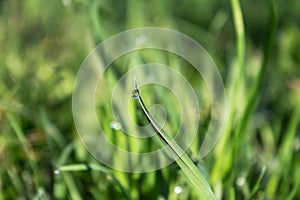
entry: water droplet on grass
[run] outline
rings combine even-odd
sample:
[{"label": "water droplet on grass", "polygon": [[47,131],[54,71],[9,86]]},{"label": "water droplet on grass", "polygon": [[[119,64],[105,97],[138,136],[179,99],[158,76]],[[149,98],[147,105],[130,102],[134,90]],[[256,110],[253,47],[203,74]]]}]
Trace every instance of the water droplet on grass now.
[{"label": "water droplet on grass", "polygon": [[113,180],[113,177],[111,175],[107,175],[106,178],[111,181]]},{"label": "water droplet on grass", "polygon": [[60,170],[56,170],[55,169],[54,174],[60,174]]},{"label": "water droplet on grass", "polygon": [[132,93],[132,97],[135,99],[138,99],[139,97],[139,91],[136,89],[134,89]]},{"label": "water droplet on grass", "polygon": [[121,128],[121,124],[120,123],[116,121],[112,121],[110,124],[110,128],[117,130],[120,130]]},{"label": "water droplet on grass", "polygon": [[136,78],[134,75],[134,90],[132,92],[132,97],[136,99],[139,98],[139,92],[137,84]]},{"label": "water droplet on grass", "polygon": [[238,177],[236,180],[236,184],[239,186],[241,186],[245,184],[245,178],[243,177]]},{"label": "water droplet on grass", "polygon": [[182,187],[178,186],[177,185],[174,189],[174,191],[176,194],[180,194],[183,190]]}]

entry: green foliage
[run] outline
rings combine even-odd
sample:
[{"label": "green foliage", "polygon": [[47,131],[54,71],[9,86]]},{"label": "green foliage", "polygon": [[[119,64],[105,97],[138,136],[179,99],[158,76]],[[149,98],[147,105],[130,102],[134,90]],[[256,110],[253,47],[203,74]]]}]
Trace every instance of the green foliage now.
[{"label": "green foliage", "polygon": [[[121,57],[111,64],[118,67],[108,69],[103,78],[109,83],[103,90],[97,90],[96,95],[108,95],[122,74],[139,64],[154,62],[172,66],[189,79],[200,100],[201,114],[199,135],[187,153],[195,162],[200,170],[207,178],[216,196],[222,199],[300,199],[300,193],[300,128],[300,54],[299,1],[244,1],[232,0],[227,2],[202,0],[174,1],[167,0],[139,1],[54,0],[47,2],[35,0],[22,1],[16,0],[1,0],[0,5],[0,142],[0,199],[199,199],[197,191],[190,187],[182,170],[174,163],[164,169],[142,174],[125,173],[108,168],[97,161],[89,154],[79,140],[72,117],[71,98],[76,73],[82,61],[93,47],[113,34],[132,28],[150,26],[165,27],[175,29],[192,37],[206,48],[219,68],[226,87],[228,108],[228,116],[222,137],[212,152],[202,160],[199,160],[198,150],[204,136],[202,134],[207,128],[210,119],[209,96],[203,83],[192,67],[182,59],[169,53],[150,50],[145,50]],[[109,127],[112,118],[110,102],[97,102],[97,114],[112,142],[125,149],[138,152],[146,152],[160,148],[156,144],[133,139]],[[146,105],[160,104],[165,106],[168,117],[164,128],[169,133],[175,132],[181,119],[176,99],[162,88],[150,87],[141,88]],[[129,112],[133,121],[143,124],[143,116],[134,101],[129,101]],[[114,159],[117,163],[121,156],[114,155]]]}]

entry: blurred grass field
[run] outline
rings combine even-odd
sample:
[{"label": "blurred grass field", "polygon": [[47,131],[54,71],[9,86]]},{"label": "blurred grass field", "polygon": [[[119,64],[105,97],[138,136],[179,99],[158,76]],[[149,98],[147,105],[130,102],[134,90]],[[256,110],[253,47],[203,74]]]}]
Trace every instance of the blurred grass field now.
[{"label": "blurred grass field", "polygon": [[[175,56],[157,51],[143,51],[139,54],[132,56],[136,59],[119,58],[114,64],[118,70],[108,70],[104,79],[109,83],[104,91],[98,90],[96,95],[108,94],[122,74],[138,64],[154,62],[173,66],[190,80],[202,102],[200,106],[203,112],[200,123],[199,137],[188,152],[193,159],[198,161],[199,168],[206,174],[215,193],[220,199],[300,199],[300,15],[300,2],[296,0],[277,0],[272,8],[272,1],[240,1],[243,20],[236,24],[233,18],[235,0],[227,1],[189,0],[185,1],[157,0],[149,1],[85,0],[55,0],[47,2],[35,0],[22,1],[16,0],[0,0],[0,137],[0,199],[198,199],[197,194],[187,183],[181,171],[175,163],[161,170],[143,174],[134,174],[121,172],[108,168],[97,161],[85,150],[79,139],[74,125],[72,113],[72,92],[77,71],[85,57],[98,43],[115,34],[131,28],[154,26],[169,28],[179,31],[193,38],[205,48],[216,63],[224,81],[226,89],[229,114],[222,137],[211,153],[199,162],[197,149],[203,138],[201,134],[207,127],[210,118],[208,98],[202,92],[206,90],[192,68]],[[145,87],[142,93],[147,105],[158,103],[165,105],[167,116],[166,129],[171,132],[177,129],[179,119],[177,101],[160,88]],[[109,104],[99,102],[97,113],[108,134],[114,135],[116,131],[108,127],[112,119]],[[134,140],[127,143],[126,136],[111,139],[122,147],[142,152],[156,147]],[[134,103],[130,101],[132,118],[139,122],[141,117]],[[244,34],[237,35],[236,29],[240,25],[244,26]]]}]

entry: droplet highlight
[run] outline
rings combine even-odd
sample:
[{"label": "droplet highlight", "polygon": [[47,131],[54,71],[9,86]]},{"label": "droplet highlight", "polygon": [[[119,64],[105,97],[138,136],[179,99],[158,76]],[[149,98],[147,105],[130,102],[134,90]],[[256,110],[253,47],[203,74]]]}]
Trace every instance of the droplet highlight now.
[{"label": "droplet highlight", "polygon": [[236,180],[236,184],[239,186],[243,186],[245,183],[245,178],[243,177],[238,177]]},{"label": "droplet highlight", "polygon": [[134,89],[132,93],[132,97],[135,99],[138,99],[139,97],[139,91],[136,89]]},{"label": "droplet highlight", "polygon": [[54,171],[54,174],[60,174],[60,169],[59,171],[58,169]]},{"label": "droplet highlight", "polygon": [[116,121],[112,121],[110,124],[110,128],[117,130],[120,130],[121,128],[121,124],[120,123]]},{"label": "droplet highlight", "polygon": [[183,189],[181,188],[183,187],[177,186],[174,188],[174,192],[177,194],[178,194],[182,193]]}]

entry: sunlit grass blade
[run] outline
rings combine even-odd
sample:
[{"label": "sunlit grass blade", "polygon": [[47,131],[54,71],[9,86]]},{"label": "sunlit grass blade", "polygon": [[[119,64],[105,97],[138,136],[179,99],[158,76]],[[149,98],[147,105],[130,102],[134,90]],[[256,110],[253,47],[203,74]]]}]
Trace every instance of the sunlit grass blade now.
[{"label": "sunlit grass blade", "polygon": [[93,170],[100,171],[106,173],[111,173],[112,171],[107,168],[104,167],[99,165],[91,164],[69,164],[71,165],[66,165],[62,166],[57,169],[59,172],[68,171],[84,171]]},{"label": "sunlit grass blade", "polygon": [[145,105],[139,92],[136,82],[135,83],[135,87],[132,94],[133,98],[138,99],[140,105],[147,119],[152,126],[152,127],[164,144],[167,145],[167,154],[172,158],[176,160],[176,162],[183,172],[188,180],[197,191],[198,191],[200,199],[217,199],[213,192],[208,182],[205,177],[195,165],[189,157],[169,134],[164,131],[158,124],[152,116]]}]

